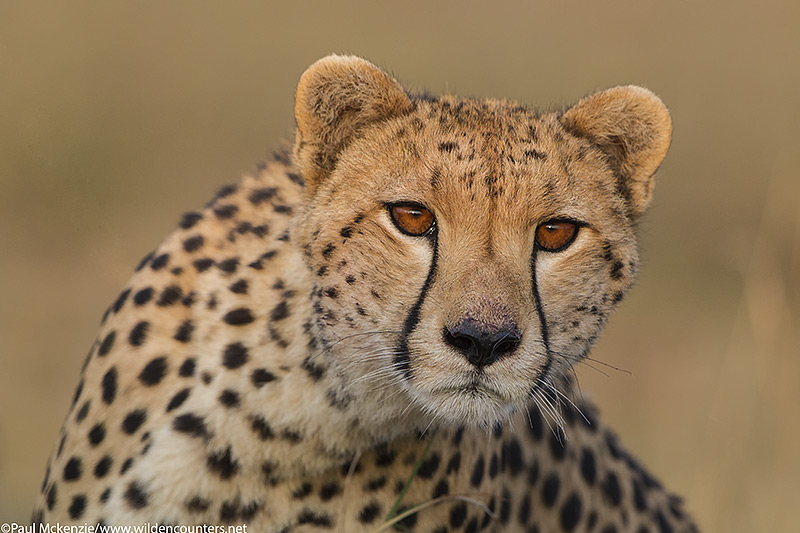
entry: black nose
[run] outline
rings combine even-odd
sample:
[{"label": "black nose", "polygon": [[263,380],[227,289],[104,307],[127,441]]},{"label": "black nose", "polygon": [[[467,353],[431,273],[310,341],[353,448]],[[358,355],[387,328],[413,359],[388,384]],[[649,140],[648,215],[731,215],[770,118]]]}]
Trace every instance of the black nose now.
[{"label": "black nose", "polygon": [[514,324],[505,325],[501,327],[491,327],[471,319],[466,319],[454,327],[445,327],[443,334],[445,342],[453,347],[464,355],[470,363],[478,367],[488,366],[504,355],[513,352],[521,342],[520,334]]}]

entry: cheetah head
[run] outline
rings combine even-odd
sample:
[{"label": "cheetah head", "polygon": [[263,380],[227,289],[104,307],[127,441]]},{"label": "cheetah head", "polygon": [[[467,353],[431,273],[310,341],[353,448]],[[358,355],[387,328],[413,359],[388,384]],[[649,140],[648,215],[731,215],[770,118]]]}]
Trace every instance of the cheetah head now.
[{"label": "cheetah head", "polygon": [[633,282],[637,265],[634,225],[650,202],[654,174],[667,152],[672,128],[667,109],[653,93],[635,86],[617,87],[589,96],[564,112],[541,114],[510,101],[411,97],[394,79],[367,61],[351,56],[329,56],[312,65],[302,76],[296,94],[296,163],[306,182],[305,200],[294,224],[294,240],[301,245],[313,278],[314,332],[328,361],[353,389],[375,397],[376,411],[390,403],[417,407],[431,418],[449,422],[489,425],[508,416],[515,409],[555,393],[554,383],[589,352],[608,316]]}]

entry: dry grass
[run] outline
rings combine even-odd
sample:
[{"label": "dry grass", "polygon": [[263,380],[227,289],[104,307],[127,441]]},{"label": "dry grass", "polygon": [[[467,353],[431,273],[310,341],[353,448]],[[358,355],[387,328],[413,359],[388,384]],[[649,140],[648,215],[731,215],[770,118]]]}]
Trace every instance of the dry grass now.
[{"label": "dry grass", "polygon": [[0,6],[0,521],[27,519],[50,451],[101,313],[128,277],[133,265],[173,227],[180,212],[200,206],[220,184],[232,181],[290,133],[293,86],[304,67],[330,51],[354,51],[390,68],[412,87],[470,95],[504,96],[537,105],[561,106],[594,89],[621,83],[642,83],[660,94],[672,111],[675,124],[673,147],[661,172],[654,206],[641,231],[644,260],[640,282],[611,322],[593,357],[631,372],[631,376],[603,366],[579,369],[583,390],[596,398],[627,444],[688,501],[705,531],[800,531],[794,500],[800,492],[800,419],[794,410],[800,402],[800,186],[798,67],[800,6],[786,2],[681,2],[647,3],[624,0],[580,4],[517,2],[404,2],[402,9],[383,3],[320,3],[313,10],[301,3],[247,5],[239,2],[53,2],[10,0]]}]

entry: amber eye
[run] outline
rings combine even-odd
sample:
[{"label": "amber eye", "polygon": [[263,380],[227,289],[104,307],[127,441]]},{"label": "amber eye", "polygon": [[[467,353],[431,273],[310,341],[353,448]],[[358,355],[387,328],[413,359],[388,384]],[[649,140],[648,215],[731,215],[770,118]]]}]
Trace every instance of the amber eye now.
[{"label": "amber eye", "polygon": [[412,236],[420,236],[429,232],[434,225],[435,219],[432,213],[426,208],[418,204],[410,203],[400,203],[388,205],[389,212],[392,219],[395,224],[402,232]]},{"label": "amber eye", "polygon": [[558,219],[554,219],[543,222],[536,228],[536,243],[538,247],[550,252],[556,252],[566,248],[573,242],[578,232],[579,227],[577,223],[568,220]]}]

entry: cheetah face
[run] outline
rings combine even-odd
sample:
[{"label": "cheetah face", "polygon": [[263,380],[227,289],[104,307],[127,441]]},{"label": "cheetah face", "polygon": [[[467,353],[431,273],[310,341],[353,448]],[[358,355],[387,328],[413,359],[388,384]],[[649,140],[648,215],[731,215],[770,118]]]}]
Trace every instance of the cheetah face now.
[{"label": "cheetah face", "polygon": [[316,335],[346,383],[360,384],[364,394],[382,395],[420,407],[436,420],[490,425],[531,401],[545,402],[556,391],[553,381],[586,356],[609,314],[633,281],[637,260],[633,224],[649,202],[652,175],[667,150],[670,120],[658,98],[641,88],[616,88],[586,99],[563,114],[538,115],[524,107],[505,102],[460,100],[451,98],[412,101],[391,78],[362,59],[333,57],[312,66],[299,82],[296,110],[298,133],[295,155],[308,184],[306,204],[297,217],[295,231],[315,280],[313,296]]}]

